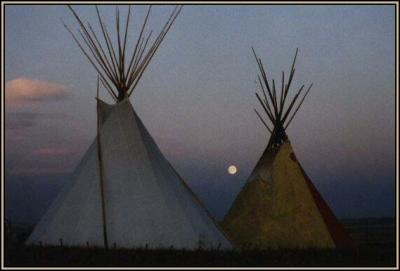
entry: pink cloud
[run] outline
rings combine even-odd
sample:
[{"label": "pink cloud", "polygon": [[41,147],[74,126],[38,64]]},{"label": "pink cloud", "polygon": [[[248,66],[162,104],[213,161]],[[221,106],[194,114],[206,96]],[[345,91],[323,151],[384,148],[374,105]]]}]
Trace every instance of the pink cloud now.
[{"label": "pink cloud", "polygon": [[6,82],[5,87],[5,98],[6,104],[13,106],[24,104],[31,102],[37,102],[49,100],[56,100],[66,98],[71,94],[67,90],[66,86],[56,83],[45,81],[21,77],[16,79]]},{"label": "pink cloud", "polygon": [[16,148],[11,151],[9,147],[6,154],[8,157],[6,167],[6,173],[10,175],[25,174],[51,174],[70,173],[75,167],[78,159],[81,155],[79,151],[74,148],[53,146],[49,146],[37,147],[33,149],[29,149],[30,146],[24,146],[21,148]]},{"label": "pink cloud", "polygon": [[66,174],[71,173],[71,169],[61,166],[52,166],[54,167],[50,167],[30,168],[15,168],[7,169],[7,174],[10,175],[25,175],[30,174],[28,175],[43,174]]},{"label": "pink cloud", "polygon": [[47,148],[43,148],[39,149],[33,151],[34,155],[43,156],[47,156],[45,157],[52,156],[61,156],[68,155],[73,153],[73,151],[65,148],[60,148],[54,147],[56,148],[48,147]]}]

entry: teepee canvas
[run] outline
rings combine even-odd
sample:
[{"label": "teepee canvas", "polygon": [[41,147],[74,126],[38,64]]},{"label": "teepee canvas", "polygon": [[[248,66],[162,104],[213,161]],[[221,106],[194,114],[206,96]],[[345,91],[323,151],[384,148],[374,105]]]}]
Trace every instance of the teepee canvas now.
[{"label": "teepee canvas", "polygon": [[88,31],[73,9],[71,10],[80,24],[86,45],[91,48],[92,58],[73,34],[80,47],[99,73],[100,80],[116,101],[112,106],[98,99],[98,130],[97,137],[89,148],[67,184],[42,218],[26,243],[35,245],[117,247],[132,248],[136,247],[196,249],[200,247],[205,248],[231,248],[230,243],[221,232],[215,222],[201,203],[166,159],[134,110],[130,102],[129,97],[152,56],[182,8],[177,6],[151,48],[145,53],[148,38],[142,38],[150,10],[147,13],[132,60],[132,65],[125,65],[125,46],[127,29],[129,24],[130,8],[128,14],[124,38],[120,40],[119,25],[119,11],[117,11],[118,53],[113,51],[106,29],[97,10],[100,24],[104,32],[104,39],[111,51],[106,55],[91,27]]},{"label": "teepee canvas", "polygon": [[292,101],[287,101],[288,93],[295,71],[294,67],[297,55],[297,49],[287,84],[285,80],[283,71],[279,94],[274,80],[270,83],[261,61],[253,50],[261,75],[258,80],[264,96],[256,95],[272,125],[272,129],[256,110],[257,115],[271,135],[268,145],[230,209],[222,222],[222,226],[233,243],[241,247],[248,248],[342,248],[351,246],[352,242],[349,236],[305,173],[295,155],[291,144],[285,131],[297,112],[311,88],[312,83],[299,101],[299,97],[304,91],[304,84],[295,95]]}]

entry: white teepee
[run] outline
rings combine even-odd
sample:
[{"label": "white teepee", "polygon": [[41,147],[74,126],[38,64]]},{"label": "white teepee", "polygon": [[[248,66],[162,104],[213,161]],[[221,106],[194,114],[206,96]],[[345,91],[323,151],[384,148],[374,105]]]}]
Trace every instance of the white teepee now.
[{"label": "white teepee", "polygon": [[[129,100],[129,96],[132,92],[146,66],[181,9],[177,7],[149,51],[144,53],[147,42],[138,42],[139,46],[132,57],[134,63],[131,69],[125,66],[125,40],[118,39],[119,54],[118,58],[111,59],[115,53],[110,52],[110,59],[100,52],[104,49],[90,50],[98,53],[99,63],[90,61],[103,74],[99,74],[102,83],[116,100],[116,104],[110,105],[98,100],[98,135],[73,174],[71,180],[56,199],[27,240],[27,244],[40,245],[89,246],[134,248],[134,247],[195,249],[200,248],[231,248],[231,244],[225,237],[205,208],[162,154],[151,136],[135,112]],[[77,14],[71,9],[81,26],[82,32],[95,33],[86,29]],[[139,37],[140,40],[149,14],[148,12]],[[117,31],[119,37],[119,11],[117,11]],[[86,37],[85,44],[89,39],[97,40],[96,36]],[[118,69],[113,70],[112,61],[116,62]],[[107,82],[107,75],[116,76]],[[107,43],[107,32],[103,35]],[[130,8],[126,26],[128,27]],[[100,26],[102,22],[99,14]]]},{"label": "white teepee", "polygon": [[[126,247],[147,246],[151,248],[169,247],[195,249],[200,246],[229,248],[230,245],[202,205],[167,161],[135,112],[128,98],[117,104],[111,106],[100,101],[102,125],[100,131],[104,185],[105,217],[107,236],[109,246]],[[29,244],[57,245],[78,246],[103,246],[104,244],[99,167],[96,141],[94,141],[74,173],[71,181],[63,190],[34,230],[28,241]]]}]

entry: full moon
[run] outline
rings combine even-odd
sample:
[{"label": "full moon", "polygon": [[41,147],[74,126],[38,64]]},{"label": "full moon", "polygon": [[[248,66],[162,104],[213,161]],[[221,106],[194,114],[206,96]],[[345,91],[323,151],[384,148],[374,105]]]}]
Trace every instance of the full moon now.
[{"label": "full moon", "polygon": [[234,165],[230,165],[228,168],[228,173],[232,175],[236,174],[237,172],[237,167]]}]

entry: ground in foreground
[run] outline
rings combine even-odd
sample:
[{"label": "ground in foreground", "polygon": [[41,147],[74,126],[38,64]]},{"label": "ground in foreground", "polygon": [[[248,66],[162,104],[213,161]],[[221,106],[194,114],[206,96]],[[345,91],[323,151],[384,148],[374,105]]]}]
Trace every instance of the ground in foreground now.
[{"label": "ground in foreground", "polygon": [[361,248],[353,251],[321,250],[308,249],[304,250],[270,250],[256,251],[252,250],[244,251],[208,251],[202,250],[190,251],[169,249],[165,250],[158,250],[136,249],[132,250],[114,249],[105,250],[92,248],[41,247],[16,247],[8,250],[5,254],[5,266],[45,266],[74,267],[101,266],[108,267],[113,266],[120,267],[137,266],[141,267],[148,266],[182,267],[209,266],[255,266],[259,267],[264,266],[346,266],[360,267],[395,266],[395,251],[393,247],[382,246],[373,248],[369,247]]}]

